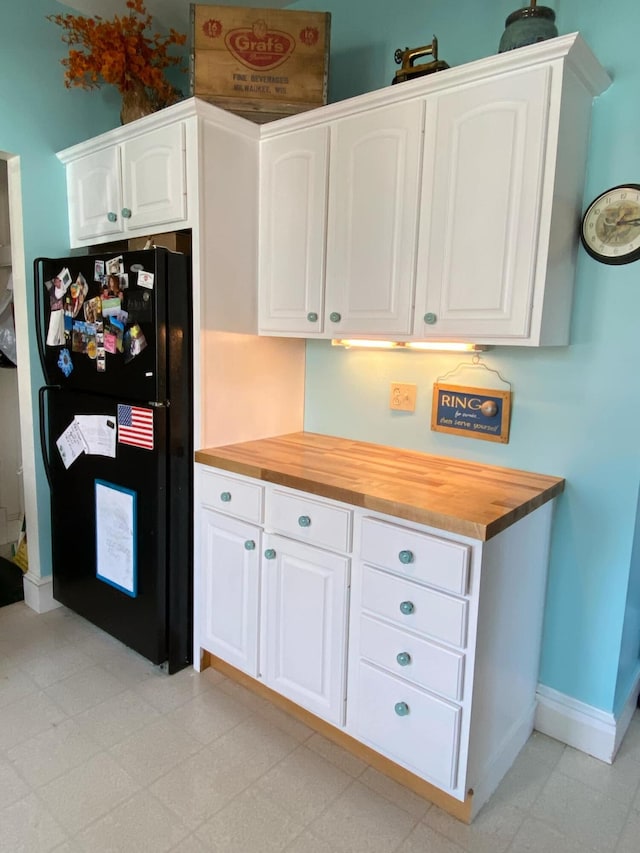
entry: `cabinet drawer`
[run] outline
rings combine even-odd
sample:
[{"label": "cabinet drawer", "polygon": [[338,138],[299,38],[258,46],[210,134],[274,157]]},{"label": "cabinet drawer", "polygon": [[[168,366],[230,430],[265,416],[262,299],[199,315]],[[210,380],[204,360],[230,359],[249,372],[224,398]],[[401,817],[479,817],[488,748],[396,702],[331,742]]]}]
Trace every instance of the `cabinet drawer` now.
[{"label": "cabinet drawer", "polygon": [[463,648],[466,642],[467,614],[468,606],[466,601],[436,591],[369,566],[364,566],[362,582],[362,609],[391,621],[404,629],[412,630]]},{"label": "cabinet drawer", "polygon": [[274,488],[269,494],[267,505],[267,525],[274,531],[307,543],[338,551],[349,551],[351,543],[352,512],[349,508],[296,493]]},{"label": "cabinet drawer", "polygon": [[459,594],[465,594],[467,590],[470,546],[446,540],[412,529],[370,518],[364,518],[362,526],[361,552],[363,560],[402,573],[410,578]]},{"label": "cabinet drawer", "polygon": [[204,506],[212,508],[232,516],[256,523],[262,523],[264,488],[259,484],[250,480],[238,479],[222,474],[213,469],[201,469],[200,479],[201,489],[201,502]]},{"label": "cabinet drawer", "polygon": [[359,655],[397,675],[448,698],[458,701],[462,699],[463,674],[464,670],[464,654],[435,644],[402,630],[363,615],[360,624],[360,642]]},{"label": "cabinet drawer", "polygon": [[352,730],[381,752],[441,787],[451,789],[456,787],[460,731],[461,709],[361,661],[358,666],[356,687],[357,701],[356,718],[350,721]]}]

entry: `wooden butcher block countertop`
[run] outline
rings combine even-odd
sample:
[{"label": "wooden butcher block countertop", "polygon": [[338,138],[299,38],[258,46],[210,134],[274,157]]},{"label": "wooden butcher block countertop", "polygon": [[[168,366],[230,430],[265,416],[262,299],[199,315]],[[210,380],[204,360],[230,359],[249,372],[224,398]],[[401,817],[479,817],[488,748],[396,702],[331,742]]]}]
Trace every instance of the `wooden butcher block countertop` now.
[{"label": "wooden butcher block countertop", "polygon": [[198,463],[303,491],[480,540],[487,540],[562,492],[565,479],[512,469],[493,466],[319,434],[301,432],[196,451],[195,458]]}]

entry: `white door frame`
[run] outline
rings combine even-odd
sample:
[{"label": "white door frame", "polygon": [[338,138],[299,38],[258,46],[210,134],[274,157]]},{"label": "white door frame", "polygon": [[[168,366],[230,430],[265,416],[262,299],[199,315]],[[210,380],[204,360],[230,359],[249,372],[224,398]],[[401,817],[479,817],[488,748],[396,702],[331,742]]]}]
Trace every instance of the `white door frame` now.
[{"label": "white door frame", "polygon": [[16,335],[19,410],[25,515],[27,523],[28,561],[28,570],[23,579],[25,603],[39,613],[60,606],[52,598],[52,579],[50,575],[42,577],[41,548],[38,520],[36,467],[36,437],[39,433],[39,424],[34,422],[34,412],[32,400],[32,388],[38,385],[32,380],[33,374],[29,342],[29,313],[27,299],[22,199],[21,166],[19,156],[0,151],[0,156],[7,161],[8,194],[11,240],[11,253],[13,280],[13,294]]}]

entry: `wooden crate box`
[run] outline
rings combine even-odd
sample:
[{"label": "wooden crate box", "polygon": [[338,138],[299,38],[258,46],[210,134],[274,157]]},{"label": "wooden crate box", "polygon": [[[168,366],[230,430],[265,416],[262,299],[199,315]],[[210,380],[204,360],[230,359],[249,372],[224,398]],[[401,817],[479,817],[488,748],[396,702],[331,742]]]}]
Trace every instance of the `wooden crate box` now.
[{"label": "wooden crate box", "polygon": [[257,122],[264,122],[317,107],[327,103],[330,26],[330,13],[191,4],[192,37],[191,68],[191,90],[193,95]]}]

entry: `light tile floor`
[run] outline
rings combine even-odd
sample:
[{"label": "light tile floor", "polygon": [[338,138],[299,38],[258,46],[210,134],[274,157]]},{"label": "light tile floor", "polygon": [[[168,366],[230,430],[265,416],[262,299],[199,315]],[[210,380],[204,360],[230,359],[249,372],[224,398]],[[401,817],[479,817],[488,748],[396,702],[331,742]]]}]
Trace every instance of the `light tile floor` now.
[{"label": "light tile floor", "polygon": [[190,669],[168,677],[102,632],[64,608],[39,616],[20,603],[0,608],[0,852],[5,853],[108,853],[366,853],[638,853],[640,849],[640,715],[636,714],[613,767],[605,764],[539,734],[533,735],[498,790],[470,827],[466,826],[385,777],[301,724],[212,670],[199,674]]}]

